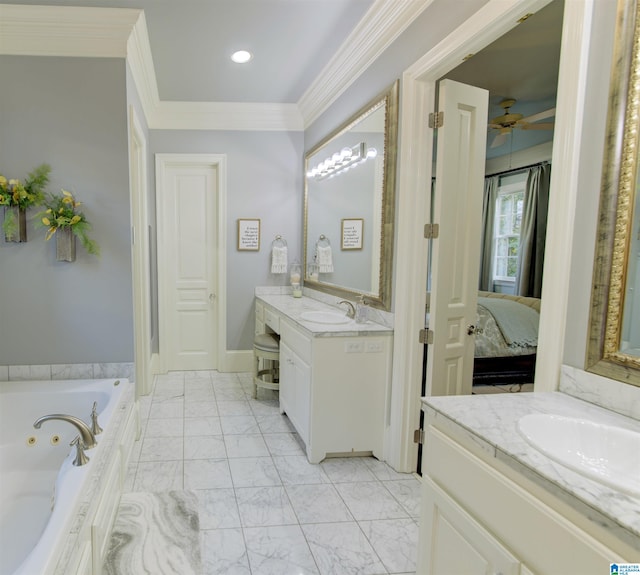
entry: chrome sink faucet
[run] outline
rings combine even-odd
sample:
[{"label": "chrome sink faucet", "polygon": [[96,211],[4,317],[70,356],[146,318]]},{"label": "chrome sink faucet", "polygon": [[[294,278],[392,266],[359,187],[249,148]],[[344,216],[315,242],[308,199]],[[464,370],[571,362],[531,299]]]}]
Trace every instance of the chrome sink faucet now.
[{"label": "chrome sink faucet", "polygon": [[88,425],[82,420],[74,416],[63,414],[50,414],[39,418],[33,424],[34,428],[39,429],[44,421],[53,420],[60,420],[65,421],[75,426],[80,435],[84,448],[90,449],[96,446],[97,444],[94,434]]},{"label": "chrome sink faucet", "polygon": [[339,304],[347,304],[348,308],[346,316],[351,319],[355,318],[355,308],[352,302],[351,302],[347,300],[342,300],[337,303]]}]

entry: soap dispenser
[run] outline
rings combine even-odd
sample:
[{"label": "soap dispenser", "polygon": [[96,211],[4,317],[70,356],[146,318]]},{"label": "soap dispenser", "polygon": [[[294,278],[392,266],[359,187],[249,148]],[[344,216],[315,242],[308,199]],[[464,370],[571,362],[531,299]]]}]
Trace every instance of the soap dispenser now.
[{"label": "soap dispenser", "polygon": [[292,288],[292,294],[294,298],[298,298],[302,296],[302,269],[300,263],[296,260],[290,265],[290,281]]},{"label": "soap dispenser", "polygon": [[360,295],[356,303],[355,319],[356,323],[366,323],[369,319],[369,308],[363,295]]}]

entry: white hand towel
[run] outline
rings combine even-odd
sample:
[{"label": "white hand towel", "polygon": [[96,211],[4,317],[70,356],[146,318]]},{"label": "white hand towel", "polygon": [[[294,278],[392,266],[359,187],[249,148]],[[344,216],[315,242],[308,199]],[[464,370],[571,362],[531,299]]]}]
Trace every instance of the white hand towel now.
[{"label": "white hand towel", "polygon": [[271,273],[277,274],[286,273],[287,269],[288,261],[288,250],[286,246],[282,247],[277,246],[273,246],[272,251],[272,258]]},{"label": "white hand towel", "polygon": [[319,273],[332,273],[334,270],[332,260],[332,253],[331,246],[317,246],[317,256],[319,268]]}]

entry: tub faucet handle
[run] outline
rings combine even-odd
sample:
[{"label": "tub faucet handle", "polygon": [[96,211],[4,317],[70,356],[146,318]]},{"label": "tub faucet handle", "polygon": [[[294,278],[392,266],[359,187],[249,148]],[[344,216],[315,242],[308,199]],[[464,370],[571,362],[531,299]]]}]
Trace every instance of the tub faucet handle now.
[{"label": "tub faucet handle", "polygon": [[79,435],[74,438],[70,444],[72,446],[76,445],[76,456],[73,462],[73,466],[82,466],[88,463],[89,459],[85,453],[85,447],[84,443]]},{"label": "tub faucet handle", "polygon": [[97,402],[94,402],[93,405],[91,415],[91,430],[95,436],[100,434],[104,430],[100,426],[98,422],[97,406]]}]

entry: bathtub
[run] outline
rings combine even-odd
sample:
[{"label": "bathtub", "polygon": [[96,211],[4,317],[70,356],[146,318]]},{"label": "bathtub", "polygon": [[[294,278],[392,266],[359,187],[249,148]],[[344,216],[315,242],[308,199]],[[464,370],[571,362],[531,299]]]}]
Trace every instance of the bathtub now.
[{"label": "bathtub", "polygon": [[[77,518],[90,490],[95,490],[96,474],[113,454],[107,453],[113,446],[114,425],[133,398],[133,385],[126,380],[105,379],[101,380],[84,380],[13,382],[0,382],[0,575],[40,575],[57,572],[56,566],[64,552],[71,531],[79,531]],[[98,421],[104,431],[96,437],[99,445],[85,452],[90,460],[85,466],[72,465],[76,448],[69,445],[78,433],[77,429],[67,422],[55,420],[44,421],[40,429],[33,428],[33,422],[43,415],[57,413],[74,415],[89,424],[93,402],[97,402]]]}]

